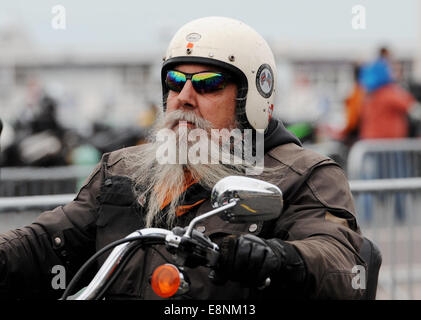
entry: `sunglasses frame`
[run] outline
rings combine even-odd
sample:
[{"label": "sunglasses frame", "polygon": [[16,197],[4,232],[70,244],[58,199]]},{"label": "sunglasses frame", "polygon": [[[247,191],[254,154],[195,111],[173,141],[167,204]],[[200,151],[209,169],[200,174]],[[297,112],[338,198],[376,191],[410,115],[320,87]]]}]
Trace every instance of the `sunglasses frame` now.
[{"label": "sunglasses frame", "polygon": [[[188,80],[190,80],[195,91],[200,94],[208,93],[212,93],[216,91],[224,89],[225,87],[230,81],[233,77],[230,74],[223,72],[208,70],[192,73],[187,73],[177,70],[172,69],[167,71],[167,74],[165,79],[165,83],[167,87],[167,89],[173,91],[177,92],[181,92]],[[193,77],[198,74],[202,74],[203,73],[212,73],[220,75],[224,77],[225,84],[224,88],[218,88],[214,90],[212,90],[208,92],[202,92],[198,91],[194,85],[194,82]],[[170,72],[176,72],[180,73],[184,75],[186,79],[183,85],[180,90],[181,91],[174,90],[170,88],[167,82],[168,74]]]}]

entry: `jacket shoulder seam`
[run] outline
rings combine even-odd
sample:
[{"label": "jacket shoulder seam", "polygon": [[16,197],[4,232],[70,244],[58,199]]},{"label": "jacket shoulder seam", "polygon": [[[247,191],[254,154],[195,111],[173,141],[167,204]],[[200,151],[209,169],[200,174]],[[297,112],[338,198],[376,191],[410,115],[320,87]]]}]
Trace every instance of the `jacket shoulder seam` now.
[{"label": "jacket shoulder seam", "polygon": [[127,158],[127,153],[136,148],[140,148],[141,146],[142,145],[138,145],[134,146],[122,148],[108,153],[107,152],[108,156],[107,167],[109,168],[114,166],[122,160],[128,159]]},{"label": "jacket shoulder seam", "polygon": [[[289,168],[293,171],[300,175],[304,175],[308,168],[316,165],[322,162],[331,160],[329,157],[316,153],[304,148],[297,146],[297,157],[293,158],[291,163],[288,163],[282,160],[281,156],[277,154],[276,155],[277,149],[282,146],[278,146],[278,147],[271,149],[268,153],[269,156]],[[302,168],[293,165],[301,159],[305,159],[306,162],[309,162]],[[312,161],[307,160],[309,157],[314,158],[310,160]]]}]

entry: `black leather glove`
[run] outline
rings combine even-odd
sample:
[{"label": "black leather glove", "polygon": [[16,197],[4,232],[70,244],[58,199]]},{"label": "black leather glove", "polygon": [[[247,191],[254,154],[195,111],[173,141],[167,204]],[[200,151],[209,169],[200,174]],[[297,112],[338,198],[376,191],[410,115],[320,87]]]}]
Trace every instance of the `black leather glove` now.
[{"label": "black leather glove", "polygon": [[282,273],[286,276],[291,277],[300,282],[304,281],[306,273],[304,263],[294,246],[279,239],[273,239],[265,240],[253,235],[248,234],[240,236],[232,235],[223,238],[220,248],[220,255],[218,267],[216,269],[216,277],[220,282],[222,278],[240,282],[249,287],[258,287],[262,285],[269,276],[270,280],[283,278]]}]

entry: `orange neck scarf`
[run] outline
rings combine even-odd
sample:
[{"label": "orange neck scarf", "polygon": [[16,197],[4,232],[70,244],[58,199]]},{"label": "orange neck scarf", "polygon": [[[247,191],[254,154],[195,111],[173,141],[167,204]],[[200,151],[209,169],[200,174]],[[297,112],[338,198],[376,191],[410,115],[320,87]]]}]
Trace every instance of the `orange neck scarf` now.
[{"label": "orange neck scarf", "polygon": [[[174,197],[179,196],[189,188],[189,187],[198,182],[198,180],[194,179],[191,174],[190,171],[185,170],[185,175],[184,186],[180,193],[175,195],[173,194],[167,194],[165,199],[160,208],[162,210],[172,201]],[[189,211],[192,208],[198,205],[206,200],[207,199],[202,199],[190,205],[183,205],[179,206],[176,210],[176,216],[180,216],[185,213]]]}]

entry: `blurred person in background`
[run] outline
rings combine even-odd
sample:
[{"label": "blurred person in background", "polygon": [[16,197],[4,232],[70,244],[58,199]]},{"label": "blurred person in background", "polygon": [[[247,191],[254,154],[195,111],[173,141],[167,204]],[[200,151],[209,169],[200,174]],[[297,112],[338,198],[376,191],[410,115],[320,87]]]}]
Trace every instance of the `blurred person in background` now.
[{"label": "blurred person in background", "polygon": [[362,106],[360,131],[359,135],[361,139],[400,138],[405,138],[409,136],[409,124],[408,117],[419,118],[420,110],[420,106],[409,92],[396,83],[394,70],[391,61],[391,56],[390,51],[386,48],[381,48],[379,52],[379,56],[377,60],[363,67],[360,80],[362,85],[367,93]]},{"label": "blurred person in background", "polygon": [[[375,61],[364,66],[362,70],[360,80],[366,92],[362,107],[361,114],[360,131],[359,135],[360,139],[403,139],[410,137],[410,119],[418,120],[421,119],[421,106],[407,90],[396,82],[400,75],[399,70],[392,60],[390,51],[383,46],[379,51],[379,56]],[[393,152],[387,160],[379,154],[375,153],[370,154],[368,158],[373,164],[373,170],[364,173],[363,179],[405,178],[413,176],[413,169],[405,158],[403,153],[399,152]],[[395,211],[396,217],[400,220],[405,219],[405,194],[398,193],[396,198],[395,207]],[[369,221],[371,218],[372,204],[372,200],[371,196],[367,195],[361,198],[364,203],[364,215]],[[394,163],[394,170],[384,170]]]},{"label": "blurred person in background", "polygon": [[346,123],[343,129],[338,132],[334,137],[334,138],[342,141],[348,147],[350,147],[358,140],[359,136],[361,116],[362,105],[364,100],[365,92],[364,88],[359,81],[361,68],[357,63],[353,67],[353,77],[354,81],[352,90],[350,94],[344,101],[345,110],[346,116]]}]

